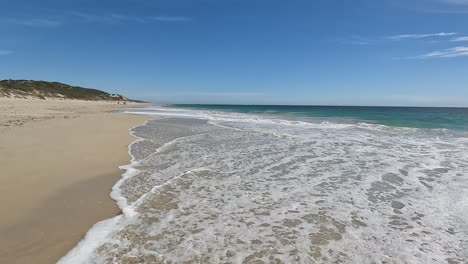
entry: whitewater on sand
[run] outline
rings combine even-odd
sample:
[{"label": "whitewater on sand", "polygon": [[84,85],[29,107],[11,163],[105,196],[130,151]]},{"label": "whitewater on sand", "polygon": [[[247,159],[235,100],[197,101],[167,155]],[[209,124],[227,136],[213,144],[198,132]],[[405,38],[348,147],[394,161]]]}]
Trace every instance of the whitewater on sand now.
[{"label": "whitewater on sand", "polygon": [[114,187],[111,195],[122,210],[123,214],[96,224],[76,247],[61,259],[60,263],[212,263],[380,263],[462,263],[468,259],[468,134],[466,130],[389,126],[358,121],[342,122],[335,119],[303,119],[273,112],[249,113],[167,107],[147,107],[130,110],[130,113],[165,117],[132,129],[131,133],[139,139],[130,146],[129,151],[133,158],[122,178]]}]

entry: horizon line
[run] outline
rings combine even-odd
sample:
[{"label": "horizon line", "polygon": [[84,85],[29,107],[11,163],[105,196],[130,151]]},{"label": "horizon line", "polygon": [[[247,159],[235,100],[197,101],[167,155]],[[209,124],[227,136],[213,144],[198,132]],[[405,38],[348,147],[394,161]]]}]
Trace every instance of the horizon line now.
[{"label": "horizon line", "polygon": [[[229,104],[207,103],[162,103],[158,105],[164,106],[179,105],[187,105],[210,106],[292,106],[305,107],[303,106],[310,107],[373,107],[402,108],[468,108],[468,106],[416,106],[394,105],[345,105],[335,104],[337,105],[329,104],[331,105],[323,104]],[[149,102],[152,103],[157,104],[156,102]]]}]

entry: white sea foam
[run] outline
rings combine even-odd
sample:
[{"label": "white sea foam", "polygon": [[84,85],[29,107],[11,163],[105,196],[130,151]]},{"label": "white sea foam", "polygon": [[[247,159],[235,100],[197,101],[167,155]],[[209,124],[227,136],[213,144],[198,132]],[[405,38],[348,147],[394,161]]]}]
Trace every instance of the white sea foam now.
[{"label": "white sea foam", "polygon": [[459,134],[448,131],[396,128],[373,124],[357,123],[306,122],[299,120],[287,120],[277,116],[174,109],[155,107],[131,112],[135,114],[154,114],[169,118],[150,122],[143,126],[132,129],[132,134],[139,138],[131,146],[132,163],[124,167],[127,171],[113,189],[112,196],[125,213],[121,216],[96,224],[81,243],[62,259],[60,263],[162,263],[166,262],[215,263],[331,263],[438,263],[451,261],[461,263],[467,259],[468,215],[468,141]]}]

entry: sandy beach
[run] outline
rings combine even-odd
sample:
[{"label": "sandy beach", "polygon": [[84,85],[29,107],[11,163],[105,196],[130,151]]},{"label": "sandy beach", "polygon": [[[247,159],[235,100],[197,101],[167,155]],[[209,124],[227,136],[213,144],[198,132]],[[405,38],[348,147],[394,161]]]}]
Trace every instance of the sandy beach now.
[{"label": "sandy beach", "polygon": [[122,173],[117,167],[129,163],[128,146],[134,139],[127,129],[144,123],[145,117],[115,113],[111,111],[124,107],[115,103],[59,100],[0,99],[0,199],[2,203],[2,216],[0,220],[0,263],[54,263],[80,241],[90,227],[98,221],[111,217],[120,212],[109,196],[110,189]]}]

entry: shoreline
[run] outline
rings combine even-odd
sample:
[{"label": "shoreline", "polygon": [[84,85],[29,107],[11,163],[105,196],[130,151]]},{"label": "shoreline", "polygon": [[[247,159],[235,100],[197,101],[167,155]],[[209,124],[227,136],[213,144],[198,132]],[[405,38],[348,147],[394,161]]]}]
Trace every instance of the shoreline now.
[{"label": "shoreline", "polygon": [[5,99],[0,99],[0,165],[3,171],[0,177],[0,198],[3,202],[6,214],[0,220],[0,263],[55,263],[82,240],[88,231],[95,223],[115,216],[121,213],[115,201],[110,198],[111,188],[117,183],[124,171],[118,168],[131,162],[127,147],[137,139],[129,133],[129,129],[144,123],[149,117],[118,113],[114,111],[128,107],[107,102],[98,102],[76,101]]}]

